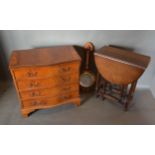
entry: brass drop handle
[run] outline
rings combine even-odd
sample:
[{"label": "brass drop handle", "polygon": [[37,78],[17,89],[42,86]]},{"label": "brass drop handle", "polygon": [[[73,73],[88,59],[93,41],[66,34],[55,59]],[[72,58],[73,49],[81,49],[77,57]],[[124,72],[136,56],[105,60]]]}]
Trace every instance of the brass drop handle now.
[{"label": "brass drop handle", "polygon": [[37,101],[33,101],[32,104],[34,106],[38,105],[40,103]]},{"label": "brass drop handle", "polygon": [[39,82],[34,82],[36,81],[30,83],[30,87],[38,87],[39,86]]},{"label": "brass drop handle", "polygon": [[59,98],[64,99],[69,99],[70,98],[69,94],[68,96],[62,96]]},{"label": "brass drop handle", "polygon": [[47,103],[44,101],[33,101],[32,104],[34,106],[41,105],[45,105]]},{"label": "brass drop handle", "polygon": [[31,93],[32,98],[33,97],[36,96],[40,96],[40,92],[38,92],[40,91],[36,92],[35,91]]},{"label": "brass drop handle", "polygon": [[71,77],[60,77],[62,81],[67,82],[65,81],[70,81],[71,79]]},{"label": "brass drop handle", "polygon": [[60,69],[62,70],[60,71],[67,72],[71,70],[71,67],[64,67]]},{"label": "brass drop handle", "polygon": [[70,87],[66,87],[61,89],[63,91],[69,91],[70,89]]},{"label": "brass drop handle", "polygon": [[28,72],[27,75],[29,77],[36,77],[37,76],[37,72]]}]

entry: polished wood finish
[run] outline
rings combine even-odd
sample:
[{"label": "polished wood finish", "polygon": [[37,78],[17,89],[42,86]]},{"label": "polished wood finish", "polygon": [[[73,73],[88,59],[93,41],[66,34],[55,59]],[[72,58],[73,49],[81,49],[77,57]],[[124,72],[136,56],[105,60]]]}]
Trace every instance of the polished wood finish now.
[{"label": "polished wood finish", "polygon": [[93,52],[94,50],[94,46],[91,42],[87,42],[86,44],[85,42],[84,48],[86,51],[86,63],[85,70],[87,71],[91,70],[89,69],[90,59],[90,52]]},{"label": "polished wood finish", "polygon": [[79,79],[81,59],[74,48],[75,47],[69,46],[58,46],[56,47],[35,49],[14,51],[11,56],[9,65],[10,69],[19,98],[21,102],[21,111],[24,117],[28,117],[28,114],[38,109],[43,109],[69,103],[75,103],[76,105],[80,105],[79,86]]},{"label": "polished wood finish", "polygon": [[56,47],[48,48],[39,48],[35,49],[25,50],[14,51],[12,54],[10,61],[10,66],[19,68],[17,67],[40,66],[48,66],[65,63],[65,62],[69,63],[67,62],[77,61],[81,61],[81,59],[75,50],[73,46],[54,46]]},{"label": "polished wood finish", "polygon": [[134,94],[136,87],[137,82],[140,77],[143,73],[147,67],[150,61],[150,57],[136,53],[132,51],[107,46],[102,48],[95,53],[95,60],[98,71],[96,86],[96,93],[97,97],[102,97],[102,99],[108,98],[109,99],[113,99],[124,105],[124,109],[127,111]]},{"label": "polished wood finish", "polygon": [[142,55],[139,54],[131,51],[128,51],[117,48],[109,47],[103,47],[95,53],[95,60],[97,68],[100,73],[106,80],[116,84],[128,84],[133,82],[137,80],[143,73],[145,69],[148,65],[150,60],[150,57]]},{"label": "polished wood finish", "polygon": [[95,48],[94,46],[91,42],[87,42],[87,44],[86,42],[84,46],[86,58],[85,61],[85,67],[83,72],[81,73],[80,78],[80,83],[81,89],[85,92],[89,92],[94,85],[95,83],[95,74],[91,71],[90,66],[90,55],[92,51],[93,53]]},{"label": "polished wood finish", "polygon": [[5,66],[4,68],[5,64],[5,60],[3,59],[5,59],[5,55],[3,53],[2,49],[0,49],[0,96],[5,90],[6,92],[6,90],[8,86],[8,81],[5,69],[4,70]]},{"label": "polished wood finish", "polygon": [[74,72],[75,69],[76,71],[77,65],[76,63],[68,63],[64,65],[64,63],[62,64],[55,65],[51,68],[50,66],[44,67],[29,67],[25,68],[25,67],[20,68],[16,68],[16,70],[14,72],[15,75],[18,80],[23,79],[41,79],[42,77],[46,78],[54,76],[56,76],[62,73],[65,74],[70,74]]},{"label": "polished wood finish", "polygon": [[134,93],[136,88],[137,81],[134,82],[130,84],[126,85],[114,84],[106,80],[98,73],[97,77],[98,77],[96,85],[96,97],[99,97],[103,99],[103,100],[107,99],[114,100],[121,104],[122,105],[123,105],[124,110],[127,111],[131,101],[133,98]]}]

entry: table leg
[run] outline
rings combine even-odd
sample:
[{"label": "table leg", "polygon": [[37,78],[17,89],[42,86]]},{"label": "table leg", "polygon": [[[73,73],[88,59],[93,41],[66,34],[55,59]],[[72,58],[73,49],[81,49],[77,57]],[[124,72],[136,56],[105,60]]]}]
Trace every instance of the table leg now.
[{"label": "table leg", "polygon": [[100,80],[101,80],[99,72],[97,72],[96,83],[96,89],[95,87],[96,91],[96,97],[99,97],[99,91],[100,87],[99,89],[100,85]]},{"label": "table leg", "polygon": [[106,91],[107,89],[108,83],[105,79],[104,81],[103,90],[102,97],[103,101],[105,98]]},{"label": "table leg", "polygon": [[127,93],[128,85],[122,85],[120,97],[120,103],[122,104],[126,104],[124,102],[126,101],[124,101]]},{"label": "table leg", "polygon": [[137,81],[136,81],[132,83],[130,87],[129,92],[127,96],[127,100],[125,104],[125,111],[129,110],[128,109],[128,107],[133,97],[133,95],[135,91],[137,83]]}]

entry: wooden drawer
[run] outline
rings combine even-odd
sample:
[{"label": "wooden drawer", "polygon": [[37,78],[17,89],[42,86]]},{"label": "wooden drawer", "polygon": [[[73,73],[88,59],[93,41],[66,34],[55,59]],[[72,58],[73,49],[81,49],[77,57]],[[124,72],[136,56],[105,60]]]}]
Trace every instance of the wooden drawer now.
[{"label": "wooden drawer", "polygon": [[17,81],[17,85],[20,91],[25,90],[29,90],[43,88],[47,88],[52,87],[59,86],[61,87],[62,85],[69,84],[77,82],[78,84],[79,76],[80,75],[76,74],[74,75],[70,75],[62,77],[62,76],[55,77],[53,78],[43,79],[29,80]]},{"label": "wooden drawer", "polygon": [[80,105],[79,88],[79,79],[81,59],[77,52],[75,47],[71,46],[56,46],[49,48],[38,48],[34,49],[22,50],[13,51],[9,62],[9,66],[18,95],[18,96],[21,101],[21,111],[24,117],[26,117],[32,112],[37,109],[42,109],[48,108],[67,103],[71,103],[75,104],[79,106]]},{"label": "wooden drawer", "polygon": [[71,92],[75,91],[79,92],[79,85],[77,84],[73,84],[69,85],[64,85],[57,87],[50,88],[46,89],[34,90],[21,92],[20,95],[22,100],[30,99],[30,98],[34,99],[33,98],[49,96],[49,97],[53,97],[58,95]]},{"label": "wooden drawer", "polygon": [[13,70],[15,77],[17,80],[24,79],[45,78],[56,76],[68,74],[73,73],[79,68],[79,63],[64,63],[66,64],[61,64],[50,67],[31,67],[15,69]]},{"label": "wooden drawer", "polygon": [[42,98],[27,100],[23,101],[22,104],[24,108],[29,107],[27,108],[32,107],[47,106],[60,104],[62,102],[66,102],[74,98],[75,98],[79,97],[79,93],[76,91],[68,93],[64,94],[61,94],[58,96],[51,98]]}]

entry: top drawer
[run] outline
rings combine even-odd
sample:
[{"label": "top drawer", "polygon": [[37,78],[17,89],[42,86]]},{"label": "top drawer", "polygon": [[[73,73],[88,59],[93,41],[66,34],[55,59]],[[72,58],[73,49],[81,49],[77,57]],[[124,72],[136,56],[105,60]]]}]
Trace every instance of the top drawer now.
[{"label": "top drawer", "polygon": [[16,79],[18,80],[23,79],[21,80],[26,79],[31,79],[42,78],[46,78],[54,76],[62,75],[73,73],[76,71],[79,71],[79,63],[75,62],[77,63],[69,63],[61,64],[53,66],[41,67],[31,67],[15,69],[13,71]]}]

